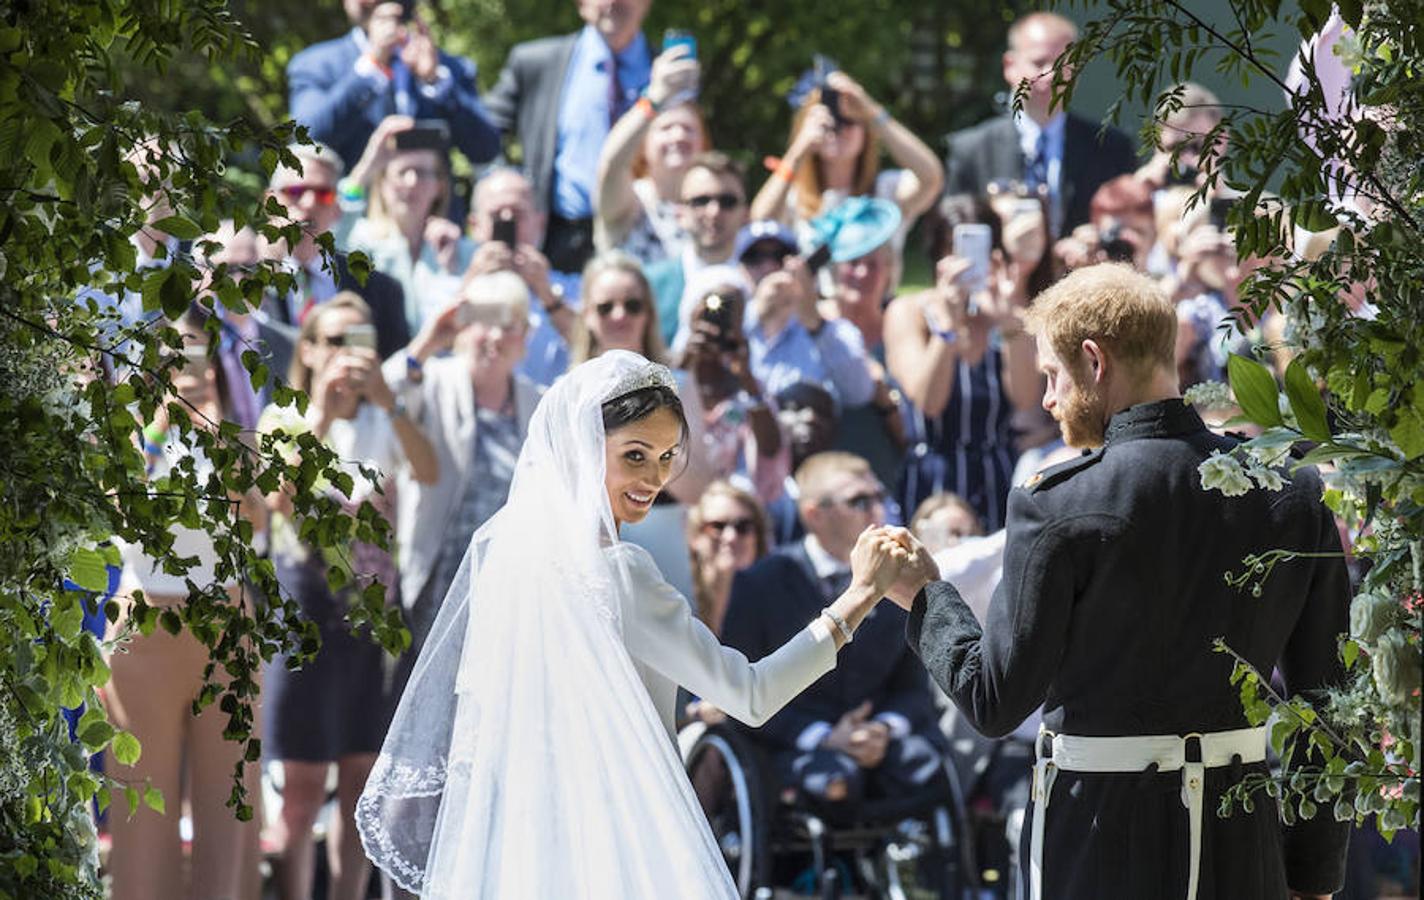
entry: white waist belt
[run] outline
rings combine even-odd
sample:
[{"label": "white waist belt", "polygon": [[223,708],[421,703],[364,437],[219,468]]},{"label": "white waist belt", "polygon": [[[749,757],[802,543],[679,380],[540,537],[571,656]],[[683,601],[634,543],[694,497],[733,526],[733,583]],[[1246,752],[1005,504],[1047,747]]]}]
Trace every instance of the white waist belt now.
[{"label": "white waist belt", "polygon": [[[1265,757],[1267,730],[1263,726],[1202,734],[1105,737],[1086,737],[1054,734],[1041,727],[1035,746],[1031,819],[1030,900],[1042,900],[1042,873],[1044,825],[1053,783],[1058,770],[1100,773],[1140,773],[1155,764],[1159,772],[1182,771],[1181,800],[1188,811],[1190,843],[1187,900],[1197,900],[1203,816],[1204,770],[1227,765],[1238,755],[1243,763],[1261,762]],[[1200,742],[1200,761],[1188,761],[1188,745]],[[1051,738],[1051,756],[1043,757],[1044,738]]]}]

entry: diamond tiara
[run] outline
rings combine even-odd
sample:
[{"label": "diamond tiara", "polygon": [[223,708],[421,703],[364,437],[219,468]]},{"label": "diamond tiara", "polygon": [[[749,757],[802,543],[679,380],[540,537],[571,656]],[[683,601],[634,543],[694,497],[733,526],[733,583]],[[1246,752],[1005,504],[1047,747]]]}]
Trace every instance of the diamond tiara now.
[{"label": "diamond tiara", "polygon": [[672,373],[666,366],[650,362],[629,371],[615,382],[607,397],[611,400],[639,390],[659,386],[676,392],[677,385]]}]

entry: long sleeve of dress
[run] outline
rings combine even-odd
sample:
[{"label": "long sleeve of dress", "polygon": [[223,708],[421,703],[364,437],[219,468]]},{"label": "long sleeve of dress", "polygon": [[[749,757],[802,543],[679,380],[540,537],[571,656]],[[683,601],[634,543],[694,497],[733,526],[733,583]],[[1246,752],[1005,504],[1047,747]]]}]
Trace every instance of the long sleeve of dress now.
[{"label": "long sleeve of dress", "polygon": [[760,726],[795,696],[835,666],[836,647],[829,633],[807,627],[766,657],[753,664],[741,652],[722,645],[712,632],[693,616],[689,602],[660,576],[650,555],[640,547],[623,544],[633,588],[626,594],[630,607],[622,612],[624,639],[631,656],[749,726]]}]

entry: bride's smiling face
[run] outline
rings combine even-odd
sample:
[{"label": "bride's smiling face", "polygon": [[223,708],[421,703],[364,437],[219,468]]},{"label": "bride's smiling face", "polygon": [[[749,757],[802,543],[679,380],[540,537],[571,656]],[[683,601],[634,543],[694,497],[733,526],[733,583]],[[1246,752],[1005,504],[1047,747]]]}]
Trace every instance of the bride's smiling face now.
[{"label": "bride's smiling face", "polygon": [[670,407],[659,407],[646,416],[608,432],[606,436],[606,467],[605,482],[612,513],[617,525],[638,522],[645,518],[657,495],[670,478],[683,442],[683,427],[680,418]]}]

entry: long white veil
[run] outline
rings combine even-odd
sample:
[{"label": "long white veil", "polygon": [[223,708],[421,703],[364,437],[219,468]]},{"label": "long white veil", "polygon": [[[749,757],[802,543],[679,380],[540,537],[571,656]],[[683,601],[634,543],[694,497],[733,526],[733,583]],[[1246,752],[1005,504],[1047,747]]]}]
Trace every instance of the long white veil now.
[{"label": "long white veil", "polygon": [[735,897],[735,889],[678,758],[622,642],[620,617],[628,581],[621,554],[607,552],[618,540],[604,485],[603,402],[641,387],[671,382],[670,374],[633,353],[614,350],[574,369],[546,392],[532,418],[506,505],[476,533],[412,675],[355,813],[367,855],[406,889],[427,898]]}]

